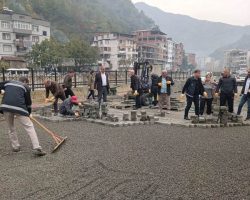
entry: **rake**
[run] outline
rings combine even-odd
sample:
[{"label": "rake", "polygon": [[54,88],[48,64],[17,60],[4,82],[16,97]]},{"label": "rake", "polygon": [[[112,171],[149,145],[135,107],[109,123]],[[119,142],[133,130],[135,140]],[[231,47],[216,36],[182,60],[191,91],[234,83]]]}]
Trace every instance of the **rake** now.
[{"label": "rake", "polygon": [[58,150],[61,145],[66,141],[67,137],[62,137],[57,134],[53,132],[47,128],[37,120],[33,117],[31,117],[29,118],[33,121],[39,126],[46,131],[46,133],[52,137],[56,144],[56,145],[53,150],[52,153],[53,153],[57,150]]}]

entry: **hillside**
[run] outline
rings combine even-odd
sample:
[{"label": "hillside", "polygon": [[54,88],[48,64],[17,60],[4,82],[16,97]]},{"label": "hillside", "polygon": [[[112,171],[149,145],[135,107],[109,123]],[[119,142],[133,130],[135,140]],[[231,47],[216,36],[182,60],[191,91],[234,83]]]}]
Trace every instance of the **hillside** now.
[{"label": "hillside", "polygon": [[243,35],[239,40],[233,43],[220,48],[214,51],[210,56],[215,58],[218,59],[222,59],[224,54],[224,51],[230,49],[241,49],[250,50],[250,35]]},{"label": "hillside", "polygon": [[250,26],[243,27],[241,26],[235,26],[222,23],[211,22],[202,20],[198,20],[184,15],[174,14],[163,11],[155,7],[150,6],[144,3],[138,3],[134,5],[141,11],[142,10],[146,15],[154,20],[156,24],[160,26],[161,29],[174,39],[185,44],[186,49],[190,52],[194,52],[201,56],[207,56],[213,52],[217,49],[233,43],[239,40],[242,36],[246,34],[250,34]]},{"label": "hillside", "polygon": [[[130,0],[9,0],[5,1],[8,7],[13,10],[20,13],[27,13],[33,16],[45,19],[51,22],[52,26],[52,34],[56,37],[62,40],[75,36],[85,36],[90,39],[94,32],[99,31],[115,31],[128,33],[137,29],[148,28],[154,24],[153,21],[137,10]],[[0,5],[2,4],[3,0],[0,0]]]}]

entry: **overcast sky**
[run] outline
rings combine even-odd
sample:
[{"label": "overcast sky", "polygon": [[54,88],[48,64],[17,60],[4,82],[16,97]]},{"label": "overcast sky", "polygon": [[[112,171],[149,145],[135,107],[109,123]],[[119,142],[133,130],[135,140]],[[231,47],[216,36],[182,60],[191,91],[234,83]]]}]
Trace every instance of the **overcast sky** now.
[{"label": "overcast sky", "polygon": [[159,8],[165,11],[174,13],[187,15],[191,16],[195,18],[219,22],[223,22],[236,25],[250,25],[250,0],[132,0],[132,2],[144,2],[148,4]]}]

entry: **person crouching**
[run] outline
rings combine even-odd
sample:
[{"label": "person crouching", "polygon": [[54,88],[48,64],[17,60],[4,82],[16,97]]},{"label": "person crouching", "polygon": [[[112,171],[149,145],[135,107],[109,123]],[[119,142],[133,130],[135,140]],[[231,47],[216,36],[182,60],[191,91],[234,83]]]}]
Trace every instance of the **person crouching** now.
[{"label": "person crouching", "polygon": [[79,102],[77,97],[75,96],[71,96],[73,97],[70,97],[63,101],[63,102],[60,107],[60,114],[64,116],[74,116],[79,117],[79,112],[76,111],[75,107],[78,106],[79,106]]}]

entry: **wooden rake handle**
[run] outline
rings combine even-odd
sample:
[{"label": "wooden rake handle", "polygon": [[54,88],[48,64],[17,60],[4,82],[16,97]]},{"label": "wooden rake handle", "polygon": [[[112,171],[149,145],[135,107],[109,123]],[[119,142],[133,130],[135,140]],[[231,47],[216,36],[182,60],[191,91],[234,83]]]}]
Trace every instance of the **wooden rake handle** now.
[{"label": "wooden rake handle", "polygon": [[33,121],[43,129],[47,132],[45,133],[48,133],[54,140],[58,145],[61,141],[62,140],[60,136],[57,135],[51,131],[37,120],[33,117],[31,116],[30,115],[30,119]]}]

